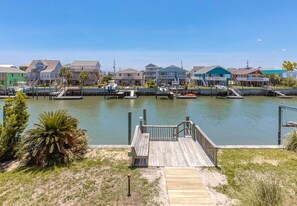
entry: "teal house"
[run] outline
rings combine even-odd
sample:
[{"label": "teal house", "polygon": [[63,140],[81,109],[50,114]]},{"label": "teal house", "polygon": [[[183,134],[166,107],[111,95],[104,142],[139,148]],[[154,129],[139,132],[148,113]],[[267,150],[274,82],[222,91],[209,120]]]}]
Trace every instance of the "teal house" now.
[{"label": "teal house", "polygon": [[215,85],[227,85],[228,81],[231,80],[231,72],[230,72],[226,69],[218,65],[216,66],[210,66],[206,67],[202,66],[195,66],[191,71],[191,81],[198,85],[208,86]]},{"label": "teal house", "polygon": [[26,72],[25,72],[14,67],[0,67],[0,82],[2,86],[8,87],[17,86],[18,84],[19,83],[24,82],[26,77]]}]

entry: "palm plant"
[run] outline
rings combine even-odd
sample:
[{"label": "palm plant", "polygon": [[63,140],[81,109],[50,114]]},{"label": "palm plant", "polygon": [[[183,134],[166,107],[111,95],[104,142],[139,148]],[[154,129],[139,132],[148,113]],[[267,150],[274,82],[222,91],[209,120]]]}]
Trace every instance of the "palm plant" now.
[{"label": "palm plant", "polygon": [[44,167],[47,166],[55,165],[60,163],[64,163],[68,164],[77,159],[81,159],[83,154],[87,149],[87,141],[86,130],[80,129],[77,128],[78,124],[78,120],[70,115],[64,110],[60,110],[53,112],[53,111],[41,113],[39,117],[40,124],[34,124],[33,128],[26,131],[24,136],[22,139],[21,146],[19,151],[19,155],[23,161],[27,164],[35,165]]},{"label": "palm plant", "polygon": [[63,85],[65,90],[65,82],[66,82],[68,86],[68,78],[70,77],[71,73],[70,69],[66,67],[63,67],[60,71],[59,75],[63,78]]},{"label": "palm plant", "polygon": [[81,92],[82,94],[82,90],[85,80],[87,80],[89,77],[89,72],[87,71],[82,71],[81,73],[80,71],[79,79],[80,77],[81,85]]}]

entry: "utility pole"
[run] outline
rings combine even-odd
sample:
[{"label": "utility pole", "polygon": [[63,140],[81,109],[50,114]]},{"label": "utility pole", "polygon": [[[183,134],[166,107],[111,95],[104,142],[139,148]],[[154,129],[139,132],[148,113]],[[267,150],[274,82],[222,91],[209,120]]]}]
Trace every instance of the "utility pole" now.
[{"label": "utility pole", "polygon": [[114,60],[113,64],[114,74],[116,72],[115,67],[116,66],[115,59]]}]

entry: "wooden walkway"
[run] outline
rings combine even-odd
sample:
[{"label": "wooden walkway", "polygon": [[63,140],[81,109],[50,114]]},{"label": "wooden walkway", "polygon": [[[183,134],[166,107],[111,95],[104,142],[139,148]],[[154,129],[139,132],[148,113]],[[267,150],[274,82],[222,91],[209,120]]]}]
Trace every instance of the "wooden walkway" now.
[{"label": "wooden walkway", "polygon": [[181,206],[181,205],[185,206],[189,205],[190,206],[196,205],[197,206],[209,206],[214,204],[210,198],[208,193],[198,174],[198,170],[194,168],[165,168],[165,176],[167,189],[169,200],[170,206]]},{"label": "wooden walkway", "polygon": [[150,141],[149,146],[149,159],[148,166],[157,167],[161,166],[162,167],[210,167],[214,166],[214,165],[209,158],[205,153],[201,146],[191,138],[179,138],[178,141]]}]

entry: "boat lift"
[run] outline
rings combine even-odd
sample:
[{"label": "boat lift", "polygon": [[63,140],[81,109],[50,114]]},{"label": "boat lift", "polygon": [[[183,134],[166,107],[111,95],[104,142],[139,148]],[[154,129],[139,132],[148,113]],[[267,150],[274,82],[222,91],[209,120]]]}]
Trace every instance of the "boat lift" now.
[{"label": "boat lift", "polygon": [[278,111],[278,121],[279,119],[278,124],[278,145],[281,145],[281,128],[284,127],[297,127],[297,122],[295,121],[289,121],[288,122],[287,117],[285,122],[283,122],[283,112],[288,110],[292,111],[297,112],[297,108],[283,105],[280,105]]}]

